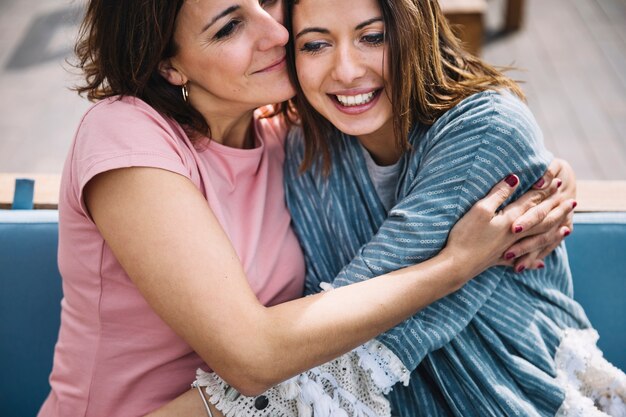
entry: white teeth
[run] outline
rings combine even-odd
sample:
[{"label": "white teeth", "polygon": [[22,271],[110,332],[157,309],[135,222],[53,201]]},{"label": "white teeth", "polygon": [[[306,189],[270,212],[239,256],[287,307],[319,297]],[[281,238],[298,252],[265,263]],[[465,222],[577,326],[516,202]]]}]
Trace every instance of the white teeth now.
[{"label": "white teeth", "polygon": [[361,94],[350,96],[340,95],[336,95],[337,100],[344,106],[348,107],[360,105],[365,104],[369,102],[374,98],[375,92],[371,92],[366,94]]}]

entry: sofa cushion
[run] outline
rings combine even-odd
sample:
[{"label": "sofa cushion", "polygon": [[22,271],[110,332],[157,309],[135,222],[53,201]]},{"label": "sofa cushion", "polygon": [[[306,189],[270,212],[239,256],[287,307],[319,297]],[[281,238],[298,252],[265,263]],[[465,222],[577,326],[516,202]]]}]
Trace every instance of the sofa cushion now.
[{"label": "sofa cushion", "polygon": [[570,265],[574,282],[574,298],[584,307],[588,317],[600,336],[598,344],[608,359],[622,370],[626,370],[626,212],[616,212],[614,213],[580,213],[575,215],[575,229],[572,235],[566,240]]},{"label": "sofa cushion", "polygon": [[0,367],[2,374],[0,381],[0,414],[4,417],[34,417],[49,391],[48,376],[51,370],[54,345],[56,341],[60,322],[61,279],[57,267],[58,211],[0,210]]}]

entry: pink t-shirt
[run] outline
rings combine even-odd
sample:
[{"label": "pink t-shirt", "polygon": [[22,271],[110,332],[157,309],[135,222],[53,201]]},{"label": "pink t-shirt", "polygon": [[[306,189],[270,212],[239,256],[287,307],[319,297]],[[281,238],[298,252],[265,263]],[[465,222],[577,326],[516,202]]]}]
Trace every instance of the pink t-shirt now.
[{"label": "pink t-shirt", "polygon": [[59,266],[63,279],[61,325],[50,382],[52,390],[40,412],[39,417],[71,416],[124,417],[140,416],[162,405],[188,389],[202,360],[153,312],[120,265],[86,213],[82,197],[84,185],[97,174],[119,168],[137,166],[162,168],[187,177],[204,194],[238,254],[252,288],[261,302],[270,305],[300,297],[303,289],[304,271],[303,255],[290,225],[290,217],[285,205],[283,182],[284,143],[286,128],[279,118],[265,119],[255,118],[257,147],[247,150],[231,148],[212,142],[202,149],[195,149],[179,124],[162,116],[138,98],[105,99],[90,109],[81,122],[64,168],[59,205]]}]

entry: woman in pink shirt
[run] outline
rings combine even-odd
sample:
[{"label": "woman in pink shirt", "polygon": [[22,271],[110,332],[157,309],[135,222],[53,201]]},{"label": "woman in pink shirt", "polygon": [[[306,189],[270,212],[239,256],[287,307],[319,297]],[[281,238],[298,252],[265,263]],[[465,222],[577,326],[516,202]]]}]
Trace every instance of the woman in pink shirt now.
[{"label": "woman in pink shirt", "polygon": [[[456,225],[443,252],[432,260],[346,288],[301,299],[304,271],[303,258],[284,203],[282,168],[286,127],[282,119],[256,109],[268,103],[285,101],[294,94],[285,69],[286,30],[280,24],[281,2],[252,0],[128,1],[92,0],[89,4],[77,52],[87,83],[78,90],[97,102],[83,117],[64,168],[60,201],[59,265],[63,278],[62,322],[50,381],[52,390],[39,416],[137,416],[146,414],[188,391],[180,400],[158,411],[164,415],[204,413],[200,396],[188,388],[196,369],[207,364],[241,393],[255,396],[278,382],[346,353],[457,288],[492,264],[512,265],[500,256],[521,237],[530,251],[544,247],[528,237],[544,232],[551,246],[561,241],[561,230],[541,222],[537,212],[528,209],[538,204],[556,208],[566,197],[553,186],[528,194],[496,216],[495,211],[515,189],[518,179],[511,175]],[[566,222],[568,213],[558,208],[551,214]],[[511,233],[518,224],[524,224],[524,234]]]}]

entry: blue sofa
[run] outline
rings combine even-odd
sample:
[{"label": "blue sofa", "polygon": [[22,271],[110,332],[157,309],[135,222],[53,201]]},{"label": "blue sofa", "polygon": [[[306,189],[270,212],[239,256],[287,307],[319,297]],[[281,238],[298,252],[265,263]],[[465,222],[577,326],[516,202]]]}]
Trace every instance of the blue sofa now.
[{"label": "blue sofa", "polygon": [[[62,297],[61,282],[56,261],[58,230],[58,212],[51,210],[0,210],[0,417],[33,417],[49,391],[48,376],[51,369],[53,351],[59,325],[60,302]],[[567,241],[575,284],[575,297],[585,308],[589,317],[601,336],[599,344],[608,359],[622,369],[626,369],[626,213],[584,213],[575,215],[575,232]]]}]

